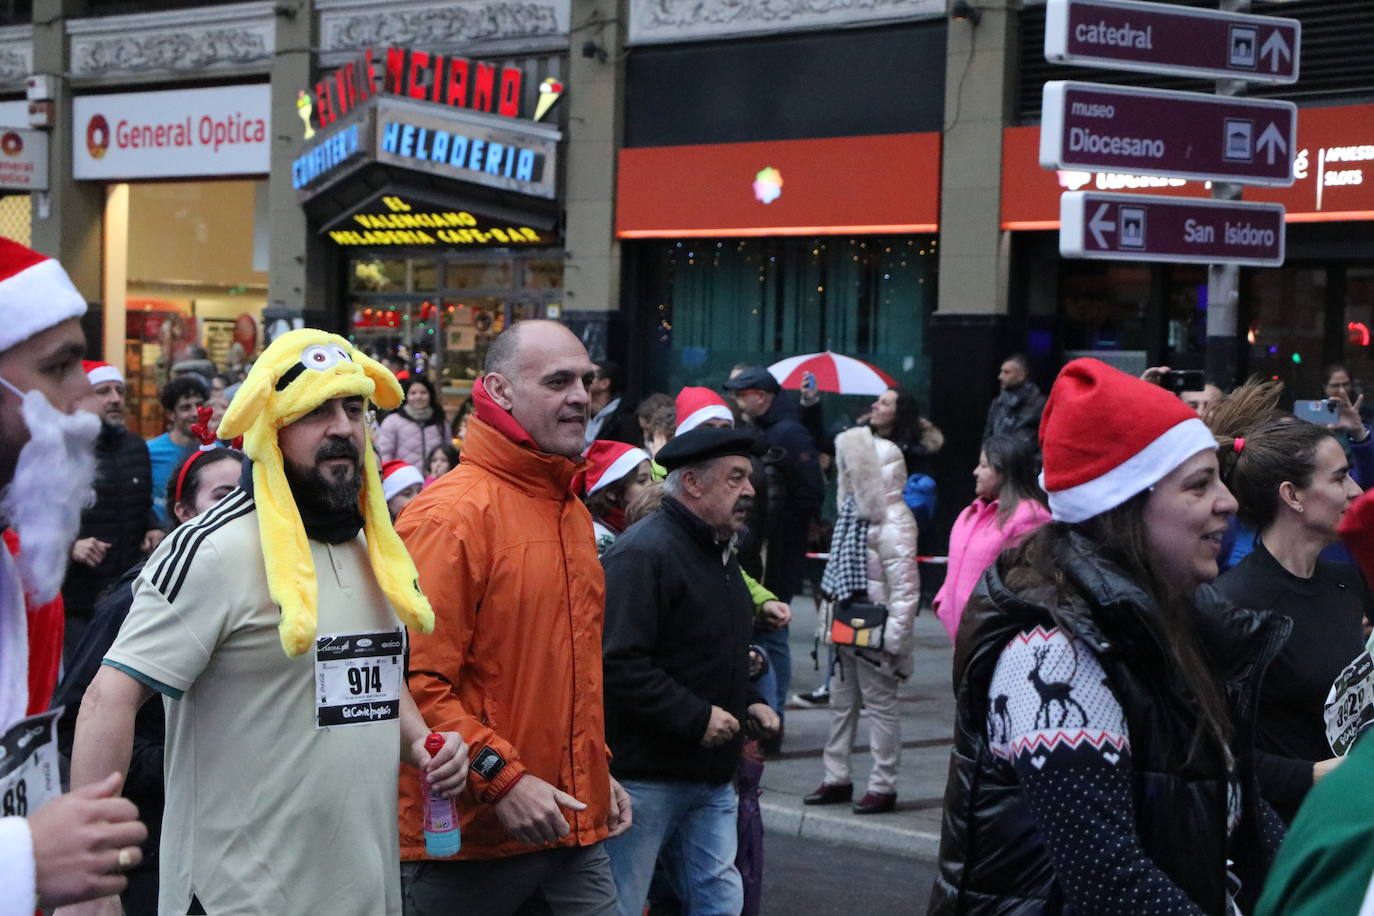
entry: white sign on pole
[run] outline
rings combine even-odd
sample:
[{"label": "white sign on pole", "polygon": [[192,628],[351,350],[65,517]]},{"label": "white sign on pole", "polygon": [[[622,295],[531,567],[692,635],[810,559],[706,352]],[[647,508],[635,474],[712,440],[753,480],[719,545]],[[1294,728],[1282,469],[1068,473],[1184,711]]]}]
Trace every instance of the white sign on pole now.
[{"label": "white sign on pole", "polygon": [[0,127],[0,189],[8,191],[44,191],[49,189],[49,137],[45,131]]},{"label": "white sign on pole", "polygon": [[74,174],[76,179],[126,179],[268,174],[270,170],[270,87],[265,84],[75,97],[72,123]]}]

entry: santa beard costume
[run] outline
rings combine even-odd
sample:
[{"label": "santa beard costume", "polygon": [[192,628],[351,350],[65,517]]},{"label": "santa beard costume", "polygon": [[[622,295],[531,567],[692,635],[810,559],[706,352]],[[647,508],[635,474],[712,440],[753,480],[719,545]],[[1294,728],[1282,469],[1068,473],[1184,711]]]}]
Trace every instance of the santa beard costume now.
[{"label": "santa beard costume", "polygon": [[7,550],[0,550],[0,728],[24,716],[28,689],[28,648],[25,594],[37,605],[51,600],[58,592],[64,579],[71,547],[79,530],[82,510],[91,504],[96,466],[93,447],[100,430],[99,417],[81,410],[68,416],[52,406],[41,391],[22,393],[2,378],[0,383],[22,399],[22,416],[30,435],[19,454],[13,479],[0,495],[0,518],[19,535],[20,556],[12,561]]}]

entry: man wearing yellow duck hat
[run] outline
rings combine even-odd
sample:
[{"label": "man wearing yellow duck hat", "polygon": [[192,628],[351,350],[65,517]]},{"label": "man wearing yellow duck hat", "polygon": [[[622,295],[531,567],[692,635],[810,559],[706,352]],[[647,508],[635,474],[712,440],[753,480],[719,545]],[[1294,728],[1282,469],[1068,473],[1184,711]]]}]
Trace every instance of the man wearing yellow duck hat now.
[{"label": "man wearing yellow duck hat", "polygon": [[[386,408],[399,406],[402,395],[394,375],[337,335],[303,328],[280,336],[261,356],[221,420],[220,436],[242,436],[251,462],[237,491],[162,542],[136,583],[130,614],[82,703],[73,750],[72,783],[76,787],[112,771],[127,772],[135,712],[155,692],[167,700],[166,789],[160,892],[162,913],[398,915],[402,913],[397,830],[397,752],[422,771],[430,788],[452,798],[467,781],[467,745],[452,731],[433,758],[423,748],[428,729],[404,684],[406,627],[428,634],[434,617],[418,585],[415,568],[390,523],[366,417],[368,399]],[[118,898],[107,898],[78,912],[118,914]]]}]

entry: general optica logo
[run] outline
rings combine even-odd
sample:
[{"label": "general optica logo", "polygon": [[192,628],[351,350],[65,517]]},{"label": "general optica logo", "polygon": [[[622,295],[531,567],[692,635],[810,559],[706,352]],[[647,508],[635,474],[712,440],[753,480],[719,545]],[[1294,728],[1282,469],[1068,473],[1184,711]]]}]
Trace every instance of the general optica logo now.
[{"label": "general optica logo", "polygon": [[24,146],[22,138],[16,131],[8,131],[0,136],[0,153],[12,157],[20,154],[23,150]]},{"label": "general optica logo", "polygon": [[88,151],[92,158],[97,159],[103,158],[111,143],[111,131],[107,121],[103,115],[97,114],[89,120],[86,135],[86,139]]},{"label": "general optica logo", "polygon": [[781,195],[783,180],[778,169],[771,167],[766,167],[757,173],[753,185],[753,192],[757,200],[766,205],[777,199]]}]

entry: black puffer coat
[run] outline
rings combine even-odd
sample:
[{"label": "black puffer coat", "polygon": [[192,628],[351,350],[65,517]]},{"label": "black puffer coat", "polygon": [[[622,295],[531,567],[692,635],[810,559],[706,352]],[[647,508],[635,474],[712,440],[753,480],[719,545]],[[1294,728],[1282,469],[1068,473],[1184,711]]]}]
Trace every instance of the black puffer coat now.
[{"label": "black puffer coat", "polygon": [[159,527],[152,506],[150,458],[144,441],[125,428],[104,425],[96,442],[97,471],[94,486],[97,501],[83,513],[78,539],[94,537],[111,544],[103,560],[94,568],[75,562],[70,564],[62,592],[67,614],[83,619],[89,618],[101,593],[143,557],[139,546],[148,530]]},{"label": "black puffer coat", "polygon": [[1035,626],[1066,626],[1095,653],[1125,714],[1131,740],[1138,834],[1147,856],[1207,914],[1226,913],[1226,860],[1233,859],[1242,885],[1239,902],[1243,912],[1252,912],[1273,852],[1262,842],[1258,790],[1251,766],[1256,700],[1263,673],[1286,639],[1292,623],[1269,613],[1233,609],[1208,585],[1195,594],[1200,635],[1214,667],[1224,679],[1235,735],[1232,746],[1244,792],[1243,819],[1227,843],[1227,770],[1220,747],[1184,765],[1195,719],[1169,670],[1159,611],[1147,594],[1100,554],[1088,539],[1072,533],[1060,547],[1059,563],[1079,596],[1049,612],[1054,593],[1047,582],[1017,593],[1005,584],[1007,555],[984,574],[965,612],[957,638],[954,669],[957,703],[955,739],[945,797],[939,870],[929,910],[931,914],[1054,914],[1066,912],[1065,896],[1026,799],[1009,764],[995,758],[987,747],[988,688],[1001,651],[1015,634]]}]

